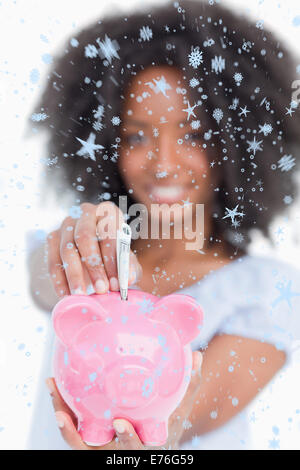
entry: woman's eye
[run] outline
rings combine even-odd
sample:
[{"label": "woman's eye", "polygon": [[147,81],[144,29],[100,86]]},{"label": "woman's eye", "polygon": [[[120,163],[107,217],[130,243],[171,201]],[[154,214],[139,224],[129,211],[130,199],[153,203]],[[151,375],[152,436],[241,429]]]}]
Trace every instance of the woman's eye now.
[{"label": "woman's eye", "polygon": [[145,136],[137,134],[133,134],[125,137],[125,142],[130,145],[133,145],[142,144],[146,143],[147,139]]},{"label": "woman's eye", "polygon": [[200,133],[189,133],[191,134],[186,134],[184,139],[185,141],[189,141],[193,140],[194,141],[196,140],[201,141],[203,137],[202,136]]},{"label": "woman's eye", "polygon": [[187,138],[190,139],[200,139],[202,138],[201,134],[197,133],[189,133],[191,134],[187,134]]}]

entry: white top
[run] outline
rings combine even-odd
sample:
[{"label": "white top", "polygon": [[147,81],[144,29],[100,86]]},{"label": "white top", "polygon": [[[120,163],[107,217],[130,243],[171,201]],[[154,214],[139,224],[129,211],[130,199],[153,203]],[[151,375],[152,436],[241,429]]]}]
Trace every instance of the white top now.
[{"label": "white top", "polygon": [[[193,296],[203,308],[204,314],[204,325],[198,336],[191,344],[193,350],[205,347],[217,333],[231,334],[255,339],[276,345],[276,348],[285,350],[288,364],[292,350],[292,340],[300,340],[300,271],[287,263],[265,257],[247,255],[208,274],[201,280],[191,286],[181,289],[175,292]],[[33,426],[28,445],[28,449],[69,449],[61,437],[56,424],[50,398],[47,393],[44,383],[44,378],[51,375],[51,361],[53,338],[53,333],[50,325],[49,343],[42,374],[40,391],[36,407],[36,414],[33,420]],[[181,449],[251,449],[251,443],[249,439],[247,421],[247,409],[235,417],[222,427],[203,436],[194,436],[191,441],[183,445]]]}]

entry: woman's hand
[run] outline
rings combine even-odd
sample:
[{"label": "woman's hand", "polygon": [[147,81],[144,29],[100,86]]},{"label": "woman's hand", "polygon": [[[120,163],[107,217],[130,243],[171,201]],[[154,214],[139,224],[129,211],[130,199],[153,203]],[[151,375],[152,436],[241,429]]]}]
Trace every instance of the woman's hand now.
[{"label": "woman's hand", "polygon": [[[113,203],[108,201],[96,205],[89,203],[84,203],[80,205],[81,212],[79,218],[66,217],[63,221],[60,228],[50,233],[47,238],[48,269],[56,294],[60,297],[71,294],[86,294],[91,282],[95,291],[100,294],[105,293],[109,290],[115,291],[119,290],[116,253],[116,232],[124,220],[123,212]],[[130,269],[129,286],[141,278],[142,269],[135,254],[130,251]],[[115,223],[116,230],[113,238],[107,238],[101,226],[101,221],[108,218]]]},{"label": "woman's hand", "polygon": [[191,381],[184,397],[180,404],[172,414],[169,419],[169,433],[167,442],[164,446],[156,447],[148,447],[143,445],[132,425],[129,421],[122,419],[116,419],[113,423],[116,432],[117,438],[104,446],[96,447],[89,446],[82,440],[80,435],[77,431],[77,420],[74,414],[61,397],[53,378],[48,378],[46,382],[52,397],[52,401],[58,425],[63,438],[70,446],[74,450],[122,450],[177,449],[181,438],[184,432],[184,428],[183,424],[189,417],[193,408],[194,402],[200,388],[201,382],[200,378],[202,361],[202,355],[198,350],[193,353],[193,367]]}]

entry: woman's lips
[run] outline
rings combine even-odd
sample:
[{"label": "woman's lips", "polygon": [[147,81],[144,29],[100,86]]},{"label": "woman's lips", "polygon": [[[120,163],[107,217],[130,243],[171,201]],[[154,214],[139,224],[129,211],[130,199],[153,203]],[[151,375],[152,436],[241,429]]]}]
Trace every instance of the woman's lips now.
[{"label": "woman's lips", "polygon": [[185,197],[187,191],[190,187],[190,185],[147,185],[146,189],[150,197],[157,202],[168,202],[166,203],[177,202],[181,199]]}]

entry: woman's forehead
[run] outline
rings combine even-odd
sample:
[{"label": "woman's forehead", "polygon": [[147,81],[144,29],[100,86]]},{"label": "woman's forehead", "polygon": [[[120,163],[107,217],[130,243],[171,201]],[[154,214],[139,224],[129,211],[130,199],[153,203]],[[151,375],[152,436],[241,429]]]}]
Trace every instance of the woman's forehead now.
[{"label": "woman's forehead", "polygon": [[182,73],[176,67],[164,66],[149,67],[140,72],[133,78],[126,91],[126,100],[124,104],[124,115],[123,119],[135,125],[150,122],[158,125],[171,123],[178,125],[187,121],[187,114],[184,110],[186,107],[183,100],[183,96],[180,90],[186,85]]}]

